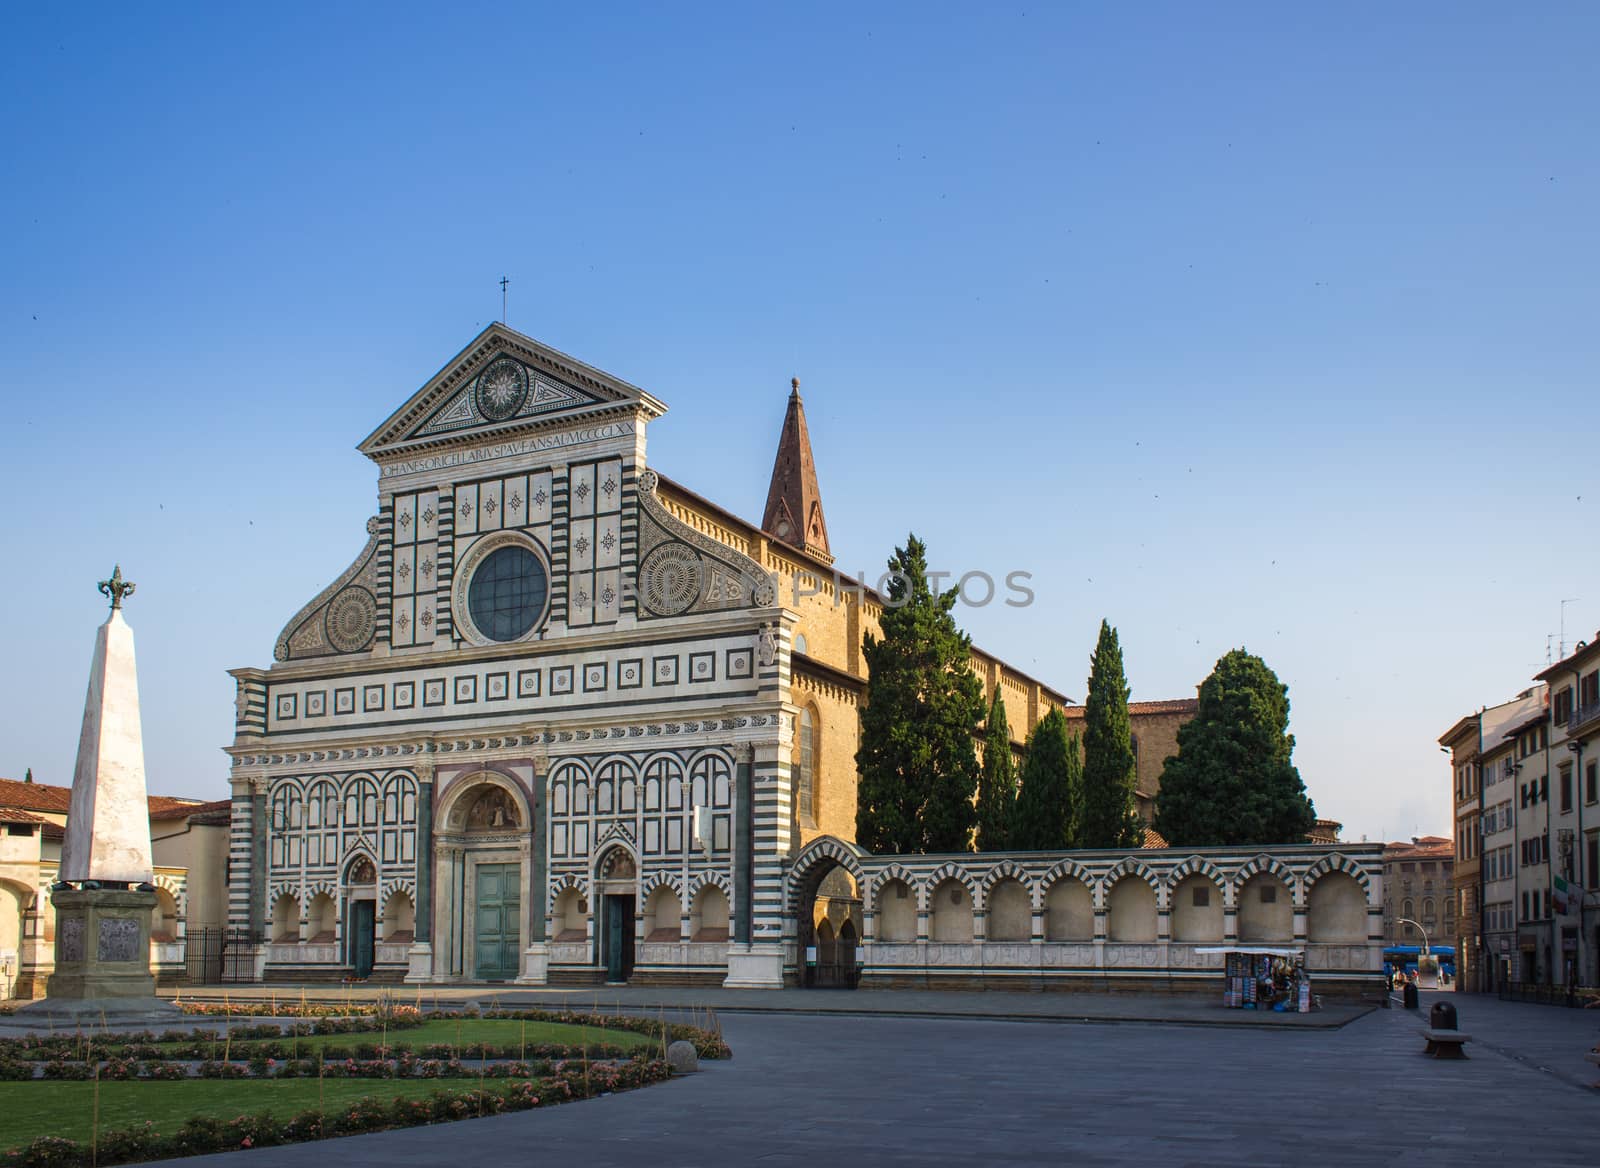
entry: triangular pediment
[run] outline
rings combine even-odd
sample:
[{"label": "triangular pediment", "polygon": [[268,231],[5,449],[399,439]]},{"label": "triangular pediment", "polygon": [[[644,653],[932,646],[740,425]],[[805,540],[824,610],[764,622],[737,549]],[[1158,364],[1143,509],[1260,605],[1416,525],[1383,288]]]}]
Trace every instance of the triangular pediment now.
[{"label": "triangular pediment", "polygon": [[358,447],[370,457],[465,442],[583,421],[610,414],[643,410],[649,419],[664,413],[665,405],[640,388],[572,358],[497,322],[485,329]]}]

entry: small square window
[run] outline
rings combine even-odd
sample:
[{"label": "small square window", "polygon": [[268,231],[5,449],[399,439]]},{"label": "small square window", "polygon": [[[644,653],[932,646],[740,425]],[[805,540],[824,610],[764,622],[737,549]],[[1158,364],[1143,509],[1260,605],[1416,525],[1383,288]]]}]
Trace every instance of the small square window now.
[{"label": "small square window", "polygon": [[1192,903],[1194,907],[1199,908],[1208,907],[1210,898],[1210,887],[1200,886],[1192,889],[1193,897]]},{"label": "small square window", "polygon": [[1260,888],[1260,899],[1261,903],[1275,903],[1277,898],[1276,894],[1278,890],[1274,885],[1266,885]]}]

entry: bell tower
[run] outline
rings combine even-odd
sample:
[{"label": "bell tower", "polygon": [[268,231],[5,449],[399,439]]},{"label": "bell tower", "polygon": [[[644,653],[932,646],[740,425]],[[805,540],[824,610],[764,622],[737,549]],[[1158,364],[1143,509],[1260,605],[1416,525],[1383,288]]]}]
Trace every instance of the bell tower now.
[{"label": "bell tower", "polygon": [[765,533],[827,565],[833,563],[798,379],[791,380],[791,390],[773,469],[762,525]]}]

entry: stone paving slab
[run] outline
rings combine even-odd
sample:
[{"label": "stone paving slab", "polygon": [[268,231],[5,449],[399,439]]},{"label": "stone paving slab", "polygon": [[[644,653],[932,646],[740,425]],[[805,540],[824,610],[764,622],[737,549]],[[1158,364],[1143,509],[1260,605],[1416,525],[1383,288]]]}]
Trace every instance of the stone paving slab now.
[{"label": "stone paving slab", "polygon": [[1525,1035],[1527,1051],[1562,1052],[1589,1032],[1548,1007],[1541,1016],[1507,1013],[1504,1004],[1470,999],[1472,1030],[1487,1040],[1467,1061],[1442,1062],[1424,1057],[1418,1014],[1378,1009],[1337,1030],[1245,1029],[1182,1026],[1052,1025],[953,1018],[739,1014],[723,1020],[736,1057],[665,1085],[548,1110],[312,1144],[193,1159],[244,1168],[306,1168],[331,1162],[352,1168],[462,1163],[575,1163],[590,1168],[699,1168],[706,1165],[1043,1165],[1366,1166],[1531,1163],[1547,1168],[1594,1164],[1593,1133],[1600,1122],[1600,1094],[1538,1064],[1538,1058],[1501,1053],[1499,1045]]}]

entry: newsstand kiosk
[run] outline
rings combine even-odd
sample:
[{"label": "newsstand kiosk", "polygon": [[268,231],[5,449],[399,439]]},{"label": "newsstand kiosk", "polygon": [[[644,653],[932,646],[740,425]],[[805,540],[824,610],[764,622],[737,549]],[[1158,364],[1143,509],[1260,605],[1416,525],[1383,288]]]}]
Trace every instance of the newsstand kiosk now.
[{"label": "newsstand kiosk", "polygon": [[1200,948],[1199,954],[1224,954],[1224,1006],[1230,1008],[1307,1013],[1314,1007],[1310,976],[1305,967],[1303,950],[1263,947]]}]

